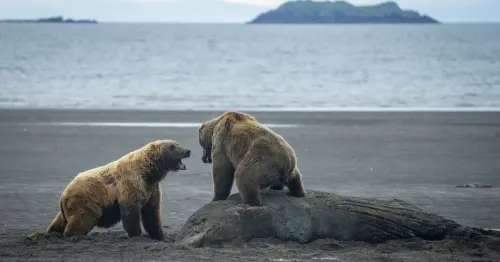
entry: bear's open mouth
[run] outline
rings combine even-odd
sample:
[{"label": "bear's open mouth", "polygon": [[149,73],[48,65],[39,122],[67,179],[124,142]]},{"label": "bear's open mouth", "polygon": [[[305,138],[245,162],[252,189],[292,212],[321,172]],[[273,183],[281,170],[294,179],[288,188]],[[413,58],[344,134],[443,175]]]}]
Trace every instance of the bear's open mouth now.
[{"label": "bear's open mouth", "polygon": [[177,164],[177,169],[180,170],[186,170],[186,168],[185,164],[182,163],[182,160],[179,160]]}]

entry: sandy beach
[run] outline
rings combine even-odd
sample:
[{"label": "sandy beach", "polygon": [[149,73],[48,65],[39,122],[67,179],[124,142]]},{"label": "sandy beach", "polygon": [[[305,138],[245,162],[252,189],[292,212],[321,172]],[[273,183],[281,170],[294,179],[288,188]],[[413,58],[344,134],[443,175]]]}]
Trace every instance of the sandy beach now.
[{"label": "sandy beach", "polygon": [[[221,112],[131,111],[6,110],[0,110],[0,214],[0,261],[90,261],[133,260],[156,261],[316,261],[320,260],[355,261],[495,261],[491,252],[463,249],[469,246],[454,246],[450,252],[441,251],[450,249],[446,243],[430,243],[418,240],[409,241],[408,247],[387,243],[375,246],[361,243],[338,243],[333,240],[322,240],[306,245],[280,242],[272,239],[255,240],[249,243],[237,243],[220,248],[187,249],[176,247],[172,242],[179,229],[191,214],[212,198],[211,165],[203,164],[197,138],[197,125]],[[260,121],[284,136],[296,151],[306,188],[333,192],[341,195],[371,197],[383,199],[398,198],[467,226],[489,228],[500,228],[500,160],[500,113],[492,112],[249,112]],[[188,170],[168,176],[162,184],[163,195],[162,220],[170,239],[164,242],[156,242],[146,237],[127,239],[120,223],[110,231],[95,230],[93,235],[67,241],[60,239],[44,239],[35,244],[25,240],[26,235],[34,231],[43,231],[57,213],[59,194],[77,173],[112,161],[152,140],[175,139],[193,152],[191,158],[184,161]],[[494,186],[491,188],[455,188],[461,184],[477,184]]]}]

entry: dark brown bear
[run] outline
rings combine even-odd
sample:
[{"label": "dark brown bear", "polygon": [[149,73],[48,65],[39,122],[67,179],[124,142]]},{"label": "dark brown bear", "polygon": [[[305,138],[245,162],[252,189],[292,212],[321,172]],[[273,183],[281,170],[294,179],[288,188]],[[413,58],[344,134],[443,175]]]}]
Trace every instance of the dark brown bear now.
[{"label": "dark brown bear", "polygon": [[282,189],[284,184],[289,188],[289,195],[297,197],[305,197],[305,192],[300,171],[297,166],[297,158],[293,149],[282,137],[260,123],[251,115],[238,112],[226,112],[219,116],[203,123],[199,129],[199,142],[203,150],[202,162],[207,163],[212,163],[214,194],[212,201],[224,200],[229,197],[234,179],[244,204],[255,206],[262,206],[262,201],[260,195],[260,189],[268,187],[275,189]]}]

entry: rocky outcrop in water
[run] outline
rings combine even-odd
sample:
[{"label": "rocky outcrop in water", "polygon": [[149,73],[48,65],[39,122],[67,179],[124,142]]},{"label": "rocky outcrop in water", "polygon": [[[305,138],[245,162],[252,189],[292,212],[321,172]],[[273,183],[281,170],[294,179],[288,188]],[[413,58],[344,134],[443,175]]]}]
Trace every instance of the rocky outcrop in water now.
[{"label": "rocky outcrop in water", "polygon": [[394,2],[386,2],[374,5],[356,6],[344,1],[337,1],[333,2],[327,1],[287,1],[275,9],[262,13],[248,23],[250,24],[271,23],[440,23],[435,19],[411,10],[403,10]]},{"label": "rocky outcrop in water", "polygon": [[70,19],[65,19],[61,16],[56,16],[54,17],[43,18],[35,19],[14,19],[0,20],[0,22],[7,23],[75,23],[96,24],[99,23],[95,20],[89,20],[85,19],[81,20],[77,20],[69,18]]}]

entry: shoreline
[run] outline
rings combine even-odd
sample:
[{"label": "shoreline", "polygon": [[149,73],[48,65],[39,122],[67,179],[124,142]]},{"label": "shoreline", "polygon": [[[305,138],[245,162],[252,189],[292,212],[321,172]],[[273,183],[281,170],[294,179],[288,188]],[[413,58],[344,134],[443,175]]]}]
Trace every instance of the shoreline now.
[{"label": "shoreline", "polygon": [[[500,126],[500,111],[491,110],[487,111],[347,111],[288,111],[248,110],[236,109],[236,110],[249,113],[258,119],[261,123],[279,128],[309,128],[320,127],[328,129],[345,127],[362,126],[375,129],[377,133],[380,128],[387,129],[392,125],[399,126],[412,126],[417,128],[425,126],[431,128],[442,126],[452,127],[465,126]],[[202,110],[140,110],[116,109],[105,110],[97,109],[0,109],[0,125],[4,126],[13,124],[17,125],[44,126],[80,126],[97,127],[101,126],[116,127],[155,127],[172,128],[176,127],[193,128],[199,126],[203,122],[219,115],[225,111],[212,109]]]},{"label": "shoreline", "polygon": [[188,112],[221,112],[233,110],[249,112],[266,112],[273,113],[296,112],[304,113],[343,112],[380,113],[378,112],[399,112],[416,113],[420,112],[429,113],[435,113],[448,112],[452,113],[457,112],[480,112],[500,112],[500,107],[357,107],[315,108],[311,107],[295,108],[270,108],[191,108],[172,108],[152,109],[130,108],[60,108],[42,107],[44,108],[18,107],[6,108],[0,107],[0,111],[47,111],[51,112],[64,111],[76,111],[89,112],[93,111],[114,112]]}]

